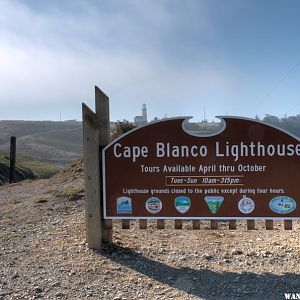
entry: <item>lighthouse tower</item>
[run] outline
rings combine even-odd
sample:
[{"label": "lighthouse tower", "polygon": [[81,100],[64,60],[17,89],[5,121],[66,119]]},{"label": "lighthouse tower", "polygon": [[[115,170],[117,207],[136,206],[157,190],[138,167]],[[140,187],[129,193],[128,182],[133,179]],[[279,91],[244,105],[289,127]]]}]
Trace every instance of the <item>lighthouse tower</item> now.
[{"label": "lighthouse tower", "polygon": [[134,118],[134,124],[137,126],[142,126],[147,124],[147,113],[146,104],[143,104],[142,107],[142,115],[136,116]]},{"label": "lighthouse tower", "polygon": [[144,120],[145,123],[147,123],[147,113],[146,104],[143,104],[142,107],[142,116]]}]

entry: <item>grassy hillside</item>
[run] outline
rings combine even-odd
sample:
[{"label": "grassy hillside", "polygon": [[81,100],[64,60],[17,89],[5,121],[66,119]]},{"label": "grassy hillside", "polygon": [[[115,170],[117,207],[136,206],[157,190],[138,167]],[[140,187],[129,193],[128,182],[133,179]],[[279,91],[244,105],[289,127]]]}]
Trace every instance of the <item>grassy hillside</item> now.
[{"label": "grassy hillside", "polygon": [[[55,174],[59,172],[59,168],[55,166],[35,158],[29,155],[17,154],[16,162],[17,174],[17,178],[20,172],[19,180],[30,178],[48,178]],[[8,152],[0,151],[0,159],[1,169],[0,174],[2,177],[1,179],[2,183],[9,181],[9,165],[10,165]]]},{"label": "grassy hillside", "polygon": [[53,122],[55,121],[0,121],[0,149],[8,151],[10,138],[12,136],[16,136],[17,140],[17,153],[26,154],[51,164],[61,167],[65,166],[77,159],[82,151],[82,127],[81,122],[75,121]]},{"label": "grassy hillside", "polygon": [[81,129],[81,122],[77,121],[61,121],[63,122],[55,121],[18,121],[2,120],[0,123],[0,145],[8,142],[10,137],[10,136],[14,135],[18,137],[39,133],[42,133],[52,131],[57,131],[75,129]]},{"label": "grassy hillside", "polygon": [[[36,178],[31,170],[18,167],[16,167],[15,172],[15,181],[17,182],[26,179],[34,179]],[[10,176],[10,169],[7,165],[0,162],[0,185],[2,185],[9,182]]]}]

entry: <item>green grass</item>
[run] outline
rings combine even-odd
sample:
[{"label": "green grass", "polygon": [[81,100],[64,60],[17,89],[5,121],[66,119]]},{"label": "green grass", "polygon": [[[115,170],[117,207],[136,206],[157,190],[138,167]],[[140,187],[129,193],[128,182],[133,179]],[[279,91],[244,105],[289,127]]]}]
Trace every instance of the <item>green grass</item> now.
[{"label": "green grass", "polygon": [[[37,178],[48,178],[59,172],[60,169],[54,165],[48,163],[35,158],[29,155],[21,154],[17,154],[16,161],[16,167],[20,168],[21,169],[30,169]],[[6,152],[0,151],[0,163],[1,163],[9,167],[10,163],[9,158],[9,154]]]},{"label": "green grass", "polygon": [[38,199],[37,200],[36,202],[41,204],[44,203],[48,202],[48,199],[42,197]]},{"label": "green grass", "polygon": [[19,154],[21,155],[17,155],[17,166],[19,162],[19,165],[25,168],[31,169],[34,174],[37,178],[48,178],[58,173],[60,169],[56,166],[42,161],[38,159],[33,159],[32,156],[27,155],[23,155]]},{"label": "green grass", "polygon": [[27,225],[32,226],[37,225],[39,221],[37,220],[30,220],[26,222]]},{"label": "green grass", "polygon": [[54,189],[51,191],[49,193],[57,198],[66,198],[70,201],[78,200],[84,196],[84,188],[82,187],[77,187],[72,188],[67,188],[62,190],[58,189]]}]

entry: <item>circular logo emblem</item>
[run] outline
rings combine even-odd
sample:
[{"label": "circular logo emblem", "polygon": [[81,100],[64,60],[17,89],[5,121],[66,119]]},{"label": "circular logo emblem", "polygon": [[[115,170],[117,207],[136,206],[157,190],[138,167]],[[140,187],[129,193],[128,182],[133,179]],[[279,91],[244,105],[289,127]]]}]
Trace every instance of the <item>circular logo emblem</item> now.
[{"label": "circular logo emblem", "polygon": [[162,203],[160,199],[156,197],[152,197],[148,199],[147,200],[145,204],[146,210],[152,214],[156,214],[160,212],[162,208]]},{"label": "circular logo emblem", "polygon": [[293,212],[296,208],[296,201],[293,199],[289,197],[285,196],[279,196],[274,198],[269,202],[269,206],[272,211],[279,214],[287,214]]},{"label": "circular logo emblem", "polygon": [[175,198],[174,204],[177,211],[183,214],[184,213],[185,213],[189,210],[191,205],[191,201],[189,197],[185,196],[180,196]]},{"label": "circular logo emblem", "polygon": [[238,204],[238,207],[241,212],[245,214],[249,214],[249,213],[253,212],[254,208],[255,208],[255,204],[253,200],[252,199],[245,196],[243,196],[242,200],[241,198]]}]

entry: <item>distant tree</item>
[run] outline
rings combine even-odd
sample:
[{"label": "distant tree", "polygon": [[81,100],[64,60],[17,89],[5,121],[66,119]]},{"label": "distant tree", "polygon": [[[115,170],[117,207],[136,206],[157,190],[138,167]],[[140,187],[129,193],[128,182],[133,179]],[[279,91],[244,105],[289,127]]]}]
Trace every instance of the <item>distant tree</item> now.
[{"label": "distant tree", "polygon": [[286,116],[282,118],[270,115],[265,115],[263,121],[272,125],[278,126],[279,127],[299,137],[300,137],[300,115],[292,116],[288,117]]},{"label": "distant tree", "polygon": [[119,121],[119,120],[116,122],[115,127],[112,133],[112,139],[115,139],[125,133],[135,128],[136,127],[133,123],[129,121],[124,119],[123,121]]},{"label": "distant tree", "polygon": [[281,122],[281,119],[277,117],[272,115],[266,114],[263,120],[265,122],[273,125],[280,126]]}]

